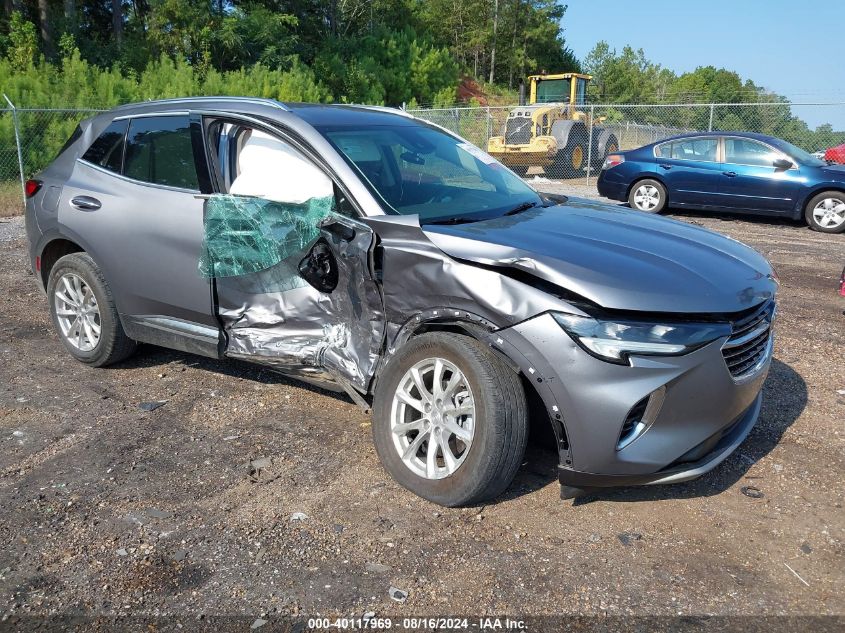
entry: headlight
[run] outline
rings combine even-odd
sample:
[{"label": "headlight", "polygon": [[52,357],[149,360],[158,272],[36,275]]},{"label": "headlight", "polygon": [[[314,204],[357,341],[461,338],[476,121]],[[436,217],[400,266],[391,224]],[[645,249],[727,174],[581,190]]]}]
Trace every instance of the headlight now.
[{"label": "headlight", "polygon": [[731,335],[731,327],[729,323],[660,323],[620,320],[604,320],[564,313],[553,313],[554,318],[576,343],[593,355],[603,360],[620,364],[628,364],[628,356],[632,354],[653,355],[683,355],[719,338]]}]

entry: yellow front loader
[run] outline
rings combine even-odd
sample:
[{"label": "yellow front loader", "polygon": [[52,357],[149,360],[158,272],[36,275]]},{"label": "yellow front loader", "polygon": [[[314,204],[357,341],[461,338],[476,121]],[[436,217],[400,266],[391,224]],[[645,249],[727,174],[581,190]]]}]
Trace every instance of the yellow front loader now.
[{"label": "yellow front loader", "polygon": [[[587,84],[592,76],[576,73],[528,76],[529,98],[525,104],[524,84],[520,86],[520,105],[510,111],[501,136],[490,137],[487,152],[518,173],[525,174],[530,166],[543,166],[546,175],[557,178],[585,176],[589,154],[593,168],[600,166],[608,154],[618,150],[618,140],[609,130],[597,125],[601,120],[591,121],[589,112],[585,109]],[[590,138],[589,129],[593,124],[592,149],[587,148]]]}]

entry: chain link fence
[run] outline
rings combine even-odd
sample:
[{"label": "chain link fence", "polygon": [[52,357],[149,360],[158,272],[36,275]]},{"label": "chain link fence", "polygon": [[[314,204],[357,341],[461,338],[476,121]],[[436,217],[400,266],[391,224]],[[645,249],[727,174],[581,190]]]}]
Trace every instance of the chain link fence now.
[{"label": "chain link fence", "polygon": [[53,160],[80,121],[96,114],[100,110],[90,109],[40,109],[16,107],[7,101],[5,109],[0,109],[0,217],[20,214],[23,209],[23,184],[25,180],[38,172]]},{"label": "chain link fence", "polygon": [[541,104],[533,106],[483,107],[459,107],[438,109],[408,110],[413,115],[454,131],[523,175],[552,178],[583,178],[588,183],[596,177],[608,153],[633,149],[676,135],[693,132],[724,131],[756,132],[781,138],[811,153],[820,151],[845,142],[845,129],[836,132],[831,124],[822,123],[812,128],[803,121],[804,117],[814,121],[844,121],[845,103],[779,103],[726,104],[592,105],[573,107],[567,105]]},{"label": "chain link fence", "polygon": [[[838,131],[822,122],[845,120],[845,102],[835,103],[682,104],[638,105],[590,105],[573,108],[565,105],[543,104],[544,109],[528,106],[489,107],[462,107],[408,110],[410,114],[452,130],[522,174],[532,178],[580,178],[589,183],[597,176],[606,155],[611,152],[629,150],[672,136],[694,131],[752,131],[779,137],[811,152],[821,151],[845,142],[845,130]],[[17,107],[7,101],[7,107],[0,109],[0,216],[21,213],[23,206],[23,182],[47,165],[57,154],[80,120],[96,114],[95,109],[40,109]],[[810,128],[803,120],[811,120],[815,126]]]}]

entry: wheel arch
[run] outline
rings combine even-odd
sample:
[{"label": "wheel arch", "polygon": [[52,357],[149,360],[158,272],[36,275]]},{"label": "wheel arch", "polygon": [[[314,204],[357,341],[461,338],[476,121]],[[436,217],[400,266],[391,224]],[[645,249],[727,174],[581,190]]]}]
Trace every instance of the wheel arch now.
[{"label": "wheel arch", "polygon": [[661,184],[666,192],[667,204],[669,197],[669,188],[664,180],[656,174],[645,173],[641,173],[634,177],[625,192],[626,201],[636,184],[644,180],[655,180]]},{"label": "wheel arch", "polygon": [[445,332],[466,335],[488,345],[491,351],[521,378],[532,418],[529,423],[534,424],[533,416],[541,414],[554,436],[561,464],[571,463],[571,453],[562,410],[547,382],[537,379],[533,365],[506,336],[497,325],[479,316],[464,310],[449,308],[435,308],[415,315],[399,328],[385,350],[370,387],[371,394],[375,394],[382,369],[398,350],[416,337],[429,332]]},{"label": "wheel arch", "polygon": [[83,253],[90,257],[111,289],[113,299],[117,308],[118,316],[125,328],[124,316],[120,308],[121,304],[119,289],[115,289],[110,280],[108,272],[100,264],[97,254],[91,249],[86,241],[73,234],[55,231],[43,235],[34,251],[41,259],[41,264],[39,274],[43,289],[46,293],[50,273],[58,260],[67,255],[74,253]]},{"label": "wheel arch", "polygon": [[829,192],[834,192],[845,195],[845,185],[838,183],[824,183],[814,187],[808,192],[804,196],[799,202],[795,213],[797,218],[803,218],[809,203],[814,197],[822,193]]},{"label": "wheel arch", "polygon": [[593,131],[594,137],[597,137],[597,147],[602,150],[612,136],[616,141],[617,147],[617,151],[619,151],[619,143],[618,138],[614,132],[610,128],[606,127],[594,126]]},{"label": "wheel arch", "polygon": [[40,270],[41,282],[46,290],[47,284],[51,271],[59,259],[69,254],[81,252],[86,252],[84,248],[74,241],[63,237],[56,237],[45,244],[40,251]]}]

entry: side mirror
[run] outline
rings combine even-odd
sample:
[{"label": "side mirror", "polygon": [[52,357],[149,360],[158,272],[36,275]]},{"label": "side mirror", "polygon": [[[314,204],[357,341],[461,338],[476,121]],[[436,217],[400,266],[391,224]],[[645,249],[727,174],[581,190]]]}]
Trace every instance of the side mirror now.
[{"label": "side mirror", "polygon": [[780,169],[785,170],[792,168],[794,165],[792,162],[786,159],[781,158],[773,161],[773,165],[776,169]]},{"label": "side mirror", "polygon": [[568,200],[568,196],[562,194],[548,193],[544,193],[540,196],[551,205],[556,205],[565,204]]}]

